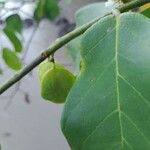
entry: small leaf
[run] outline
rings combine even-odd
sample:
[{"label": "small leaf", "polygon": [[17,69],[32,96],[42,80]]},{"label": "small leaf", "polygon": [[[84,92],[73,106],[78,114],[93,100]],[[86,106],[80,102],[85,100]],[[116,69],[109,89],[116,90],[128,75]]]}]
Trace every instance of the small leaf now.
[{"label": "small leaf", "polygon": [[22,63],[20,59],[16,54],[16,53],[7,48],[3,48],[2,52],[4,53],[2,55],[5,62],[11,69],[16,70],[16,71],[21,69],[22,65]]},{"label": "small leaf", "polygon": [[44,8],[45,0],[38,0],[36,4],[36,7],[34,13],[34,18],[36,21],[40,21],[41,18],[44,17]]},{"label": "small leaf", "polygon": [[21,33],[23,26],[22,20],[21,19],[19,15],[18,14],[14,14],[6,18],[6,26],[10,28],[10,29],[19,33]]},{"label": "small leaf", "polygon": [[54,19],[57,15],[58,17],[59,12],[58,1],[56,0],[45,0],[45,7],[44,5],[45,16],[50,19]]},{"label": "small leaf", "polygon": [[23,48],[22,45],[21,41],[20,40],[12,29],[6,26],[3,30],[6,35],[13,45],[15,49],[16,52],[21,52]]}]

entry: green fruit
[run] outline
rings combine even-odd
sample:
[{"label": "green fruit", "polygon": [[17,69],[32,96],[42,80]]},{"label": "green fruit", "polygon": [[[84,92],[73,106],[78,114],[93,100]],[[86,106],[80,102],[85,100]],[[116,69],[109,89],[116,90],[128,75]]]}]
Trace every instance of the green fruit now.
[{"label": "green fruit", "polygon": [[39,65],[38,75],[39,75],[40,84],[41,92],[41,96],[45,99],[51,101],[55,103],[61,103],[65,102],[67,96],[75,80],[75,78],[73,74],[64,68],[65,67],[61,65],[56,63],[54,65],[53,63],[48,61],[45,61]]},{"label": "green fruit", "polygon": [[38,75],[40,83],[41,83],[43,77],[48,70],[49,72],[49,69],[52,69],[54,64],[51,62],[47,60],[43,61],[38,67]]}]

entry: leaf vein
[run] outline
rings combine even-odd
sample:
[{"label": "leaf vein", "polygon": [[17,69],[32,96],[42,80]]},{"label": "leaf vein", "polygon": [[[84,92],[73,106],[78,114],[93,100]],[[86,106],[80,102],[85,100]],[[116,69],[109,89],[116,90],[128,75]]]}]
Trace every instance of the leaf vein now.
[{"label": "leaf vein", "polygon": [[90,49],[88,50],[89,49],[85,50],[88,51],[87,53],[82,56],[82,59],[84,57],[85,59],[88,55],[89,54],[90,54],[92,50],[98,46],[105,38],[106,36],[111,34],[115,29],[116,28],[115,26],[112,30],[105,34],[104,35],[101,39],[99,39],[97,43]]},{"label": "leaf vein", "polygon": [[122,115],[126,118],[128,119],[128,120],[135,128],[148,142],[150,145],[150,140],[139,128],[136,124],[135,122],[134,124],[134,122],[125,112],[121,111]]},{"label": "leaf vein", "polygon": [[[87,95],[88,92],[89,94],[89,92],[94,86],[97,81],[101,79],[101,78],[105,72],[105,70],[106,72],[109,67],[110,66],[111,66],[115,59],[113,58],[106,66],[105,68],[95,81],[92,85],[91,87],[90,85],[88,89],[80,99],[80,100],[72,110],[70,113],[70,114],[67,119],[65,124],[67,124],[67,122],[69,119],[72,113],[75,111],[77,107],[81,102]],[[66,127],[67,127],[67,126],[66,125]]]},{"label": "leaf vein", "polygon": [[149,108],[150,107],[150,103],[143,95],[138,89],[134,86],[126,79],[125,80],[125,76],[124,78],[120,73],[119,75],[120,79],[121,79],[130,87],[137,93],[146,104],[148,104]]},{"label": "leaf vein", "polygon": [[134,150],[133,149],[130,143],[123,137],[124,142],[126,143],[130,150]]},{"label": "leaf vein", "polygon": [[94,129],[95,130],[91,130],[93,131],[87,136],[83,142],[83,147],[84,145],[89,138],[95,133],[96,129],[100,127],[105,121],[106,120],[111,117],[111,116],[117,112],[118,112],[117,108],[116,110],[114,110],[107,114],[104,118],[105,119],[102,119]]},{"label": "leaf vein", "polygon": [[121,112],[120,101],[119,86],[119,77],[118,79],[119,71],[119,64],[118,57],[119,51],[118,53],[119,49],[119,25],[120,27],[119,20],[119,16],[116,16],[116,35],[115,39],[116,39],[115,47],[115,51],[116,65],[116,88],[117,102],[118,116],[119,117],[120,131],[121,142],[122,150],[124,146],[123,141],[123,131],[122,127]]}]

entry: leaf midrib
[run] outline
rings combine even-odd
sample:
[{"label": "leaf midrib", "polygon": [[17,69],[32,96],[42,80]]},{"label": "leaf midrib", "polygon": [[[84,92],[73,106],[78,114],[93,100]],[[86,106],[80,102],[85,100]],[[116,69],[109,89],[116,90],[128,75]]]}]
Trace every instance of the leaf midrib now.
[{"label": "leaf midrib", "polygon": [[122,150],[124,146],[123,143],[124,138],[123,137],[123,131],[122,127],[121,112],[120,100],[119,87],[119,80],[118,82],[119,78],[119,65],[118,56],[119,52],[118,54],[119,46],[118,48],[119,44],[119,16],[116,16],[116,27],[115,42],[115,55],[116,69],[116,89],[117,103],[117,107],[119,120],[120,128],[120,134],[121,146]]}]

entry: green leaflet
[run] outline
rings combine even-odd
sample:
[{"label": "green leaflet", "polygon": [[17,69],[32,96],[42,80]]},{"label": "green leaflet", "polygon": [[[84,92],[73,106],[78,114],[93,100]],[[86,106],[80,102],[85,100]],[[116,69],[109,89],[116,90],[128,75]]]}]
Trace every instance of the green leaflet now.
[{"label": "green leaflet", "polygon": [[45,0],[45,8],[44,6],[45,12],[45,16],[50,19],[52,20],[56,18],[54,17],[56,17],[60,14],[59,13],[58,1],[56,0]]},{"label": "green leaflet", "polygon": [[6,18],[6,26],[13,30],[14,31],[21,33],[21,32],[23,28],[23,23],[20,16],[17,14],[14,14],[10,15],[10,16]]},{"label": "green leaflet", "polygon": [[8,66],[12,69],[17,71],[21,69],[22,68],[22,64],[21,60],[14,51],[11,51],[11,50],[7,48],[3,48],[2,53],[3,60],[4,60],[7,65]]},{"label": "green leaflet", "polygon": [[20,53],[22,51],[23,47],[21,41],[16,34],[11,28],[8,27],[10,26],[6,26],[3,30],[3,31],[9,40],[10,40],[14,47],[16,52]]},{"label": "green leaflet", "polygon": [[56,18],[59,14],[59,12],[58,1],[56,0],[38,0],[37,3],[34,13],[34,19],[37,21],[41,21],[39,20],[43,17],[45,17],[51,20],[55,19],[55,16]]},{"label": "green leaflet", "polygon": [[62,130],[72,150],[150,150],[150,41],[150,20],[142,15],[133,13],[125,13],[120,15],[117,19],[115,17],[111,16],[106,17],[90,28],[82,37],[81,49],[81,53],[83,61],[83,65],[81,73],[78,77],[74,86],[68,96],[64,109],[61,122]]},{"label": "green leaflet", "polygon": [[40,21],[40,20],[44,15],[44,8],[45,0],[39,0],[37,1],[36,2],[36,7],[34,11],[34,18],[36,21]]}]

